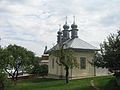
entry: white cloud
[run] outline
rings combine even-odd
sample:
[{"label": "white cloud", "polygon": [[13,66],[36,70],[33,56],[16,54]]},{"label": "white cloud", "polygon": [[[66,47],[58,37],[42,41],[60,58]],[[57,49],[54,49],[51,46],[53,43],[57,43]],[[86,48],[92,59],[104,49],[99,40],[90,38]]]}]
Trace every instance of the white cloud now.
[{"label": "white cloud", "polygon": [[75,15],[76,17],[76,22],[78,26],[79,30],[79,37],[84,40],[89,42],[94,45],[98,47],[100,43],[104,40],[109,33],[116,33],[118,26],[119,28],[120,20],[119,22],[120,16],[119,17],[120,9],[120,1],[118,0],[110,0],[112,1],[106,0],[68,0],[70,1],[64,0],[0,0],[1,5],[0,6],[0,37],[2,37],[2,39],[1,44],[4,46],[9,44],[9,43],[21,45],[33,51],[38,55],[42,55],[44,48],[44,46],[48,45],[49,49],[55,42],[56,44],[56,35],[58,28],[58,24],[62,24],[63,25],[65,20],[65,16],[68,16],[68,24],[71,25],[73,20],[72,16]]}]

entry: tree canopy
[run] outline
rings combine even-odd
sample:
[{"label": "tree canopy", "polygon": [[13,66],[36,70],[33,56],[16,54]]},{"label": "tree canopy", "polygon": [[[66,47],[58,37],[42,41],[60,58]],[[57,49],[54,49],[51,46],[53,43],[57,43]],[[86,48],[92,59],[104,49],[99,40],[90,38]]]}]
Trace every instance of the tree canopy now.
[{"label": "tree canopy", "polygon": [[117,83],[120,87],[120,31],[116,34],[111,34],[108,36],[107,40],[103,42],[104,43],[99,46],[101,46],[101,50],[99,54],[98,52],[95,56],[95,59],[94,64],[99,67],[103,67],[104,69],[104,67],[108,69],[110,72],[114,73],[114,76],[116,76]]},{"label": "tree canopy", "polygon": [[118,33],[117,35],[115,34],[108,35],[110,36],[107,38],[107,41],[104,41],[103,44],[99,45],[101,46],[101,52],[98,54],[97,55],[96,53],[95,64],[100,67],[104,67],[108,68],[111,72],[116,72],[120,70],[120,34]]},{"label": "tree canopy", "polygon": [[21,70],[26,70],[28,67],[29,69],[33,67],[34,57],[35,59],[35,54],[32,52],[23,47],[15,45],[9,45],[3,49],[1,48],[0,56],[0,60],[1,64],[0,62],[0,67],[2,67],[4,71],[5,71],[11,76],[13,80],[17,79],[17,78],[19,71],[19,70],[23,69]]}]

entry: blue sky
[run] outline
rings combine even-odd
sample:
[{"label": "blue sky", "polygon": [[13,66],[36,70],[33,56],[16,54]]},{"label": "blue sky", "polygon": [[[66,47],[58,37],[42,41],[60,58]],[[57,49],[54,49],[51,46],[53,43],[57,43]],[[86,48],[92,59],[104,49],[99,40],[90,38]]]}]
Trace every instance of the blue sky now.
[{"label": "blue sky", "polygon": [[73,15],[77,16],[76,17],[76,24],[78,25],[79,31],[79,38],[80,38],[99,48],[99,44],[102,43],[105,38],[111,33],[116,33],[120,26],[120,0],[68,0],[18,0],[0,0],[0,36],[2,39],[0,43],[2,46],[6,46],[9,44],[15,44],[23,46],[36,53],[36,55],[41,55],[43,52],[44,48],[47,44],[48,48],[51,48],[56,42],[56,34],[58,30],[58,26],[59,24],[63,25],[65,21],[65,16],[68,16],[68,25],[71,25],[73,21]]}]

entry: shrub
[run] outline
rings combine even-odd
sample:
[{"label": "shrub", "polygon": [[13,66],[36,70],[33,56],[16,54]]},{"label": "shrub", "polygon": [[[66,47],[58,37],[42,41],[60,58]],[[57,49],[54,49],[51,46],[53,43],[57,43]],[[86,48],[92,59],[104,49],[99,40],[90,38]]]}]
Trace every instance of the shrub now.
[{"label": "shrub", "polygon": [[35,67],[34,67],[32,71],[32,74],[41,75],[42,76],[47,75],[48,71],[48,65],[39,65]]}]

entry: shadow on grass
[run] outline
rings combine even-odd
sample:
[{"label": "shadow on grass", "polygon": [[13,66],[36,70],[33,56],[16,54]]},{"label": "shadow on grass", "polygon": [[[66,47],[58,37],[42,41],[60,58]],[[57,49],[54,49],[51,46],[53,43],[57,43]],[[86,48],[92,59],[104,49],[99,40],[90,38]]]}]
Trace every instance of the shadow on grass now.
[{"label": "shadow on grass", "polygon": [[109,81],[107,85],[103,86],[105,87],[101,89],[103,90],[120,90],[120,87],[117,86],[115,79],[113,79]]}]

